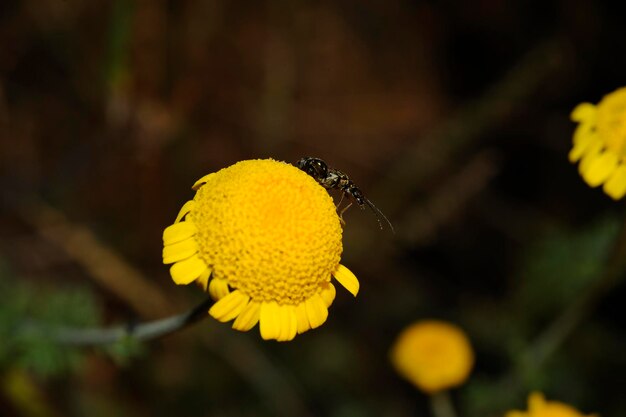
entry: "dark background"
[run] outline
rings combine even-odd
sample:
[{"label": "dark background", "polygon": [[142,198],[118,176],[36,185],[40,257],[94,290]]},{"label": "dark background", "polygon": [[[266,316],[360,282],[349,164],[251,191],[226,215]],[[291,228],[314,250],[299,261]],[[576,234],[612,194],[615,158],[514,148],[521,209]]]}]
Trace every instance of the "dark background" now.
[{"label": "dark background", "polygon": [[[203,299],[197,288],[175,287],[161,261],[162,229],[172,222],[180,206],[193,195],[190,187],[197,178],[242,160],[268,157],[293,162],[304,156],[317,156],[347,173],[395,226],[396,234],[380,230],[373,214],[353,208],[346,213],[343,262],[359,277],[362,289],[356,300],[340,288],[326,324],[285,344],[261,341],[257,328],[240,334],[210,318],[185,331],[144,346],[142,352],[121,364],[97,348],[84,351],[83,359],[64,372],[46,375],[28,370],[25,374],[46,414],[32,414],[6,386],[0,395],[2,415],[117,416],[405,416],[428,415],[428,398],[396,375],[388,363],[389,347],[402,327],[420,318],[449,319],[467,331],[478,358],[469,382],[451,393],[460,416],[500,416],[508,409],[523,408],[529,391],[537,389],[586,411],[615,417],[626,414],[626,350],[623,269],[619,263],[624,209],[600,191],[588,188],[567,158],[574,126],[568,115],[580,101],[596,102],[626,82],[626,10],[591,0],[555,1],[263,1],[257,2],[126,0],[12,0],[0,2],[0,261],[3,278],[11,288],[26,283],[44,292],[80,286],[90,292],[104,324],[160,318],[186,309]],[[31,369],[5,357],[0,372],[5,383],[16,369]]]}]

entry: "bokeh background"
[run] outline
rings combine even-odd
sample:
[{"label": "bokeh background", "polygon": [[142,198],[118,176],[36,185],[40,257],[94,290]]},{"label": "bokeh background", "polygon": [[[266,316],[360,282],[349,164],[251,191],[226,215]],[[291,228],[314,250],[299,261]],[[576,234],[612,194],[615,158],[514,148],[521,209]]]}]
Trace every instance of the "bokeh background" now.
[{"label": "bokeh background", "polygon": [[[626,83],[625,6],[589,0],[557,1],[321,1],[5,0],[0,5],[0,322],[5,330],[0,351],[0,414],[8,416],[428,416],[428,398],[395,374],[388,361],[388,351],[399,330],[416,319],[437,318],[454,322],[467,331],[476,352],[476,366],[468,382],[451,393],[459,416],[501,416],[506,410],[524,407],[528,391],[537,389],[583,410],[609,416],[626,415],[626,363],[623,204],[587,186],[567,159],[574,125],[568,115],[578,102],[594,101]],[[241,334],[210,318],[164,339],[142,345],[58,351],[44,344],[23,349],[11,343],[7,331],[33,315],[104,325],[151,320],[186,310],[204,299],[197,288],[175,287],[161,261],[162,230],[172,221],[197,178],[243,159],[272,158],[293,162],[306,155],[319,157],[348,174],[395,225],[396,233],[380,229],[372,213],[352,208],[345,214],[344,263],[359,276],[362,290],[356,299],[340,289],[326,324],[285,344],[262,341],[257,330]]]}]

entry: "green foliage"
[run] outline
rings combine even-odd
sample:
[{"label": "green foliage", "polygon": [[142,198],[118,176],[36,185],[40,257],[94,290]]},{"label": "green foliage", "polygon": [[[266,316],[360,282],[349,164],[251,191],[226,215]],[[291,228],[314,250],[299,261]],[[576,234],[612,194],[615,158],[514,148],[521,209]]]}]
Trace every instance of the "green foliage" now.
[{"label": "green foliage", "polygon": [[111,23],[109,27],[107,54],[105,62],[105,81],[109,84],[114,85],[123,81],[125,74],[128,70],[128,56],[130,33],[130,28],[134,7],[134,2],[126,0],[117,0],[113,2],[110,19]]},{"label": "green foliage", "polygon": [[46,302],[42,304],[41,311],[50,323],[68,326],[88,326],[93,325],[99,322],[99,316],[98,305],[92,293],[88,290],[84,288],[68,288],[64,290],[58,291],[47,294]]},{"label": "green foliage", "polygon": [[[578,338],[578,342],[572,345],[568,352],[572,355],[578,355],[578,359],[561,354],[551,356],[548,364],[537,366],[534,355],[528,355],[531,349],[536,349],[537,337],[566,309],[582,297],[604,274],[621,226],[620,218],[608,216],[586,226],[570,230],[554,229],[540,237],[528,247],[521,259],[516,272],[517,283],[510,297],[491,304],[482,303],[466,313],[465,320],[470,329],[475,343],[482,347],[483,363],[487,362],[501,373],[501,377],[497,378],[474,375],[464,388],[461,399],[462,405],[468,416],[500,415],[507,410],[515,408],[524,409],[528,392],[534,390],[553,392],[560,396],[577,395],[579,399],[585,382],[582,364],[589,363],[588,373],[598,366],[598,358],[606,348],[600,347],[617,343],[614,336],[611,342],[601,343],[598,336]],[[509,357],[501,356],[503,342]]]},{"label": "green foliage", "polygon": [[16,338],[15,348],[17,355],[17,364],[38,374],[45,376],[52,376],[60,374],[74,368],[80,362],[81,356],[80,351],[73,349],[69,349],[56,343],[49,337],[42,333],[37,334],[33,332],[33,334],[21,335]]},{"label": "green foliage", "polygon": [[515,295],[515,305],[522,311],[527,319],[549,316],[561,310],[580,294],[596,279],[600,276],[611,253],[611,247],[619,231],[620,221],[612,216],[591,224],[588,228],[571,231],[560,230],[541,239],[531,246],[524,257],[519,273],[521,284]]},{"label": "green foliage", "polygon": [[[521,395],[519,389],[516,389],[514,381],[504,381],[487,378],[474,377],[461,393],[461,403],[468,416],[473,416],[498,415],[509,409],[513,408],[512,405],[517,404],[521,407],[525,398],[525,393]],[[499,395],[492,395],[495,391]]]},{"label": "green foliage", "polygon": [[52,336],[57,326],[91,326],[100,321],[98,305],[91,291],[86,288],[46,289],[12,279],[12,275],[8,269],[0,264],[0,291],[3,295],[3,301],[0,306],[0,366],[5,367],[17,365],[30,369],[39,374],[48,376],[58,374],[72,368],[80,361],[81,350],[69,348],[58,343]]},{"label": "green foliage", "polygon": [[110,355],[113,360],[119,365],[123,366],[127,365],[129,361],[143,354],[145,351],[144,345],[140,341],[133,337],[124,337],[112,345],[104,347],[105,352]]}]

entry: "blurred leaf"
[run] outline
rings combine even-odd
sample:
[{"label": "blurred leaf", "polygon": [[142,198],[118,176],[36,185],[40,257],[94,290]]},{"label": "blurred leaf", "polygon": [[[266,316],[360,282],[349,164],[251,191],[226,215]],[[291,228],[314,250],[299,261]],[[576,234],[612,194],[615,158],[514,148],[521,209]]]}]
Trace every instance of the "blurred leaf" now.
[{"label": "blurred leaf", "polygon": [[55,343],[43,334],[33,335],[25,337],[20,337],[17,346],[18,350],[17,363],[23,367],[31,370],[38,374],[45,376],[53,376],[67,371],[75,367],[79,362],[81,358],[79,350],[68,348]]},{"label": "blurred leaf", "polygon": [[64,372],[76,366],[80,359],[83,351],[79,349],[72,349],[57,343],[49,336],[48,330],[53,330],[57,325],[70,326],[89,326],[99,322],[99,309],[93,293],[87,288],[48,289],[36,287],[32,284],[14,279],[11,272],[0,263],[0,291],[4,297],[0,307],[0,366],[21,366],[42,375],[49,376]]},{"label": "blurred leaf", "polygon": [[105,64],[105,77],[107,84],[114,86],[123,81],[127,71],[129,46],[131,31],[131,26],[134,9],[134,2],[127,0],[118,0],[113,3],[110,19],[107,54]]},{"label": "blurred leaf", "polygon": [[68,326],[90,326],[96,324],[99,320],[99,312],[97,307],[97,303],[92,292],[84,288],[68,288],[52,292],[48,294],[45,301],[41,306],[42,317],[46,318],[47,323]]},{"label": "blurred leaf", "polygon": [[118,365],[125,366],[133,359],[141,355],[145,352],[144,344],[132,337],[126,337],[109,346],[104,347],[104,351],[113,358],[113,359]]},{"label": "blurred leaf", "polygon": [[524,317],[533,318],[549,315],[565,306],[601,274],[611,253],[611,247],[619,231],[620,221],[614,217],[608,217],[590,225],[587,229],[571,231],[559,231],[543,238],[530,247],[525,256],[519,273],[521,285],[516,294],[516,304],[524,313]]}]

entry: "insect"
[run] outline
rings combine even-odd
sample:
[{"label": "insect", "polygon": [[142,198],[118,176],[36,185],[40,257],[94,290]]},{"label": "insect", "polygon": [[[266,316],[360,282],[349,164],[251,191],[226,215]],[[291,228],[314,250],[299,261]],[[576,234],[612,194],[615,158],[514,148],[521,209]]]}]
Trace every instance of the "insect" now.
[{"label": "insect", "polygon": [[[364,196],[362,192],[348,176],[343,172],[328,166],[326,162],[321,159],[312,157],[303,157],[296,164],[297,167],[312,177],[322,186],[328,190],[335,189],[342,192],[342,196],[337,206],[338,209],[345,196],[355,201],[362,210],[365,206],[369,207],[375,215],[382,231],[383,227],[383,219],[389,226],[392,232],[394,232],[393,226],[384,214],[368,199]],[[343,213],[353,204],[351,200],[348,205],[338,213],[343,223]]]}]

